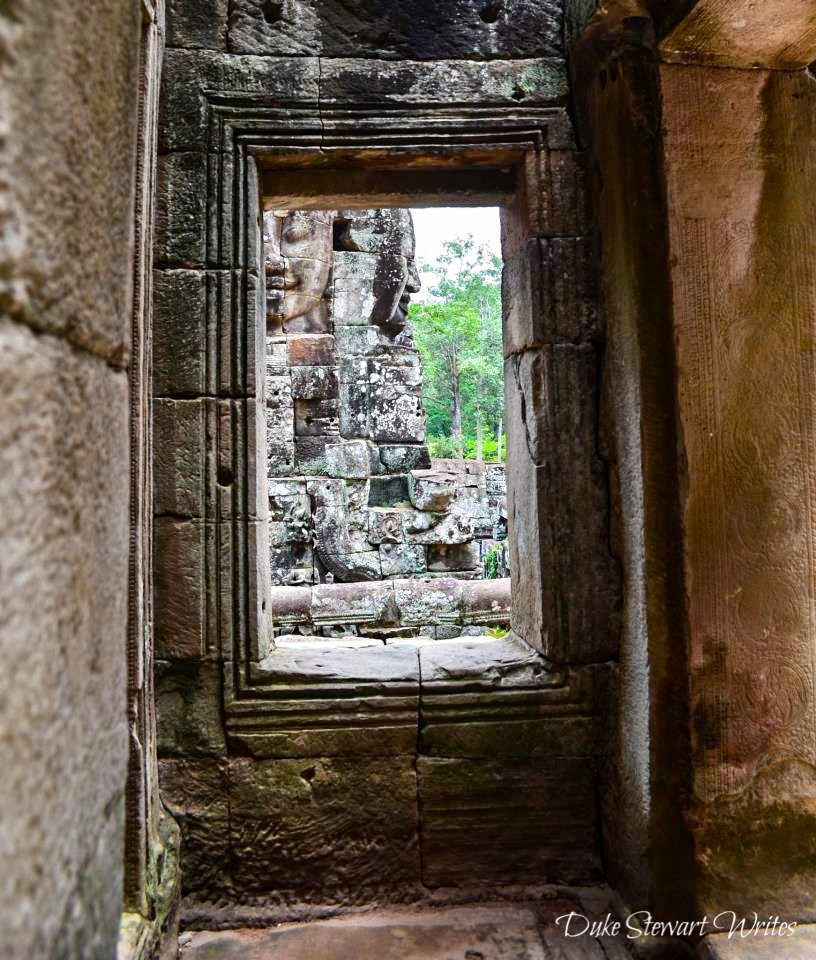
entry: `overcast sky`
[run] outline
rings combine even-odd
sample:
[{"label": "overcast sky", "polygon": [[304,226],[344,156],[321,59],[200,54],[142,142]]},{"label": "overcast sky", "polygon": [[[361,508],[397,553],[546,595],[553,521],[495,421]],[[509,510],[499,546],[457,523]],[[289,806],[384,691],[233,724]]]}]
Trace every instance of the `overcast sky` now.
[{"label": "overcast sky", "polygon": [[[416,254],[419,265],[433,266],[442,252],[442,244],[446,241],[458,239],[472,235],[478,244],[484,245],[497,255],[501,257],[499,207],[458,208],[432,208],[412,209],[416,238]],[[421,272],[423,291],[413,297],[420,302],[428,298],[428,288],[434,284],[433,277]]]}]

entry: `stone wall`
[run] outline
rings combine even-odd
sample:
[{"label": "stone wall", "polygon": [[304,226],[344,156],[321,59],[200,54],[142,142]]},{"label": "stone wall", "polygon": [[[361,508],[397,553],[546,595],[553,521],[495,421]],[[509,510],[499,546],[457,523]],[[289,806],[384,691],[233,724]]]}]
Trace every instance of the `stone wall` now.
[{"label": "stone wall", "polygon": [[[620,661],[621,690],[618,746],[607,790],[607,834],[609,875],[629,904],[679,918],[733,909],[738,915],[773,914],[801,922],[814,920],[813,880],[814,726],[813,720],[812,463],[814,278],[812,223],[807,211],[813,191],[814,82],[807,65],[816,54],[816,15],[809,5],[781,2],[772,6],[702,0],[696,4],[668,4],[652,17],[643,3],[609,3],[590,24],[577,50],[575,88],[585,112],[584,134],[598,165],[596,192],[602,236],[603,299],[609,325],[610,379],[607,397],[619,519],[615,531],[627,583]],[[742,955],[740,947],[714,944],[706,956]]]},{"label": "stone wall", "polygon": [[0,556],[0,644],[4,664],[0,689],[0,752],[3,774],[0,790],[0,923],[3,956],[12,960],[78,956],[108,960],[115,952],[122,903],[124,798],[128,748],[125,701],[129,528],[128,360],[130,355],[134,173],[139,70],[140,4],[101,0],[88,5],[23,0],[0,8],[0,112],[4,120],[0,159],[0,508],[4,520]]}]

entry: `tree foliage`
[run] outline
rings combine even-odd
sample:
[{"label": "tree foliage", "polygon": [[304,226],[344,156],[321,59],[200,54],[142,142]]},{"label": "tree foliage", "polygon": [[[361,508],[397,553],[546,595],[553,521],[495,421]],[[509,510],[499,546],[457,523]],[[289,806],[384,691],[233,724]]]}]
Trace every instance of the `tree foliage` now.
[{"label": "tree foliage", "polygon": [[438,456],[463,456],[473,459],[497,459],[504,456],[503,419],[503,373],[501,305],[501,260],[469,237],[445,243],[440,265],[443,269],[441,278],[431,290],[433,302],[412,305],[410,313],[415,340],[423,358],[424,378],[424,400],[428,421],[429,444],[432,454]]}]

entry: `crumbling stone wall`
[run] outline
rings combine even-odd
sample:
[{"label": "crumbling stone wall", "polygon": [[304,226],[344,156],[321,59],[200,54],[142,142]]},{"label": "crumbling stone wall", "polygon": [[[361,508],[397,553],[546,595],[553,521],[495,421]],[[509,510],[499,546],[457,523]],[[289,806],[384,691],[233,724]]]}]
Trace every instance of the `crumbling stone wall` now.
[{"label": "crumbling stone wall", "polygon": [[3,518],[0,557],[0,648],[4,660],[0,690],[0,754],[3,772],[0,796],[0,951],[9,960],[80,957],[107,960],[115,953],[122,904],[124,799],[128,746],[125,684],[128,605],[129,491],[128,363],[131,343],[133,209],[141,23],[139,3],[99,0],[88,7],[62,1],[25,0],[0,6],[0,370],[0,509]]}]

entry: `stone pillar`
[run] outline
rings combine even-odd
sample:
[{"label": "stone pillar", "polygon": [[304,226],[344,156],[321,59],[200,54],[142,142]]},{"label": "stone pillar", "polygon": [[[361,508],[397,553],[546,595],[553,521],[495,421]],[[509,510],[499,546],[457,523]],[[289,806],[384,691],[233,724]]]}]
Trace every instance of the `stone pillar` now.
[{"label": "stone pillar", "polygon": [[[816,86],[803,68],[809,57],[804,5],[780,3],[770,21],[764,8],[734,2],[725,18],[716,0],[698,2],[686,21],[670,3],[654,21],[636,0],[608,4],[584,34],[575,57],[576,94],[599,173],[596,186],[601,232],[603,301],[609,325],[609,390],[619,542],[626,586],[620,666],[621,694],[617,755],[607,795],[607,859],[612,880],[631,907],[681,917],[730,911],[806,921],[814,918],[814,827],[816,724],[814,716],[814,453],[816,279],[812,201],[815,185]],[[682,22],[661,44],[660,31]]]},{"label": "stone pillar", "polygon": [[684,532],[690,651],[691,737],[694,765],[691,817],[698,874],[698,899],[702,910],[767,911],[798,919],[816,917],[816,677],[813,659],[816,642],[816,235],[812,212],[816,187],[816,83],[804,72],[728,69],[672,64],[661,67],[665,162],[678,375],[679,418],[685,461]]}]

